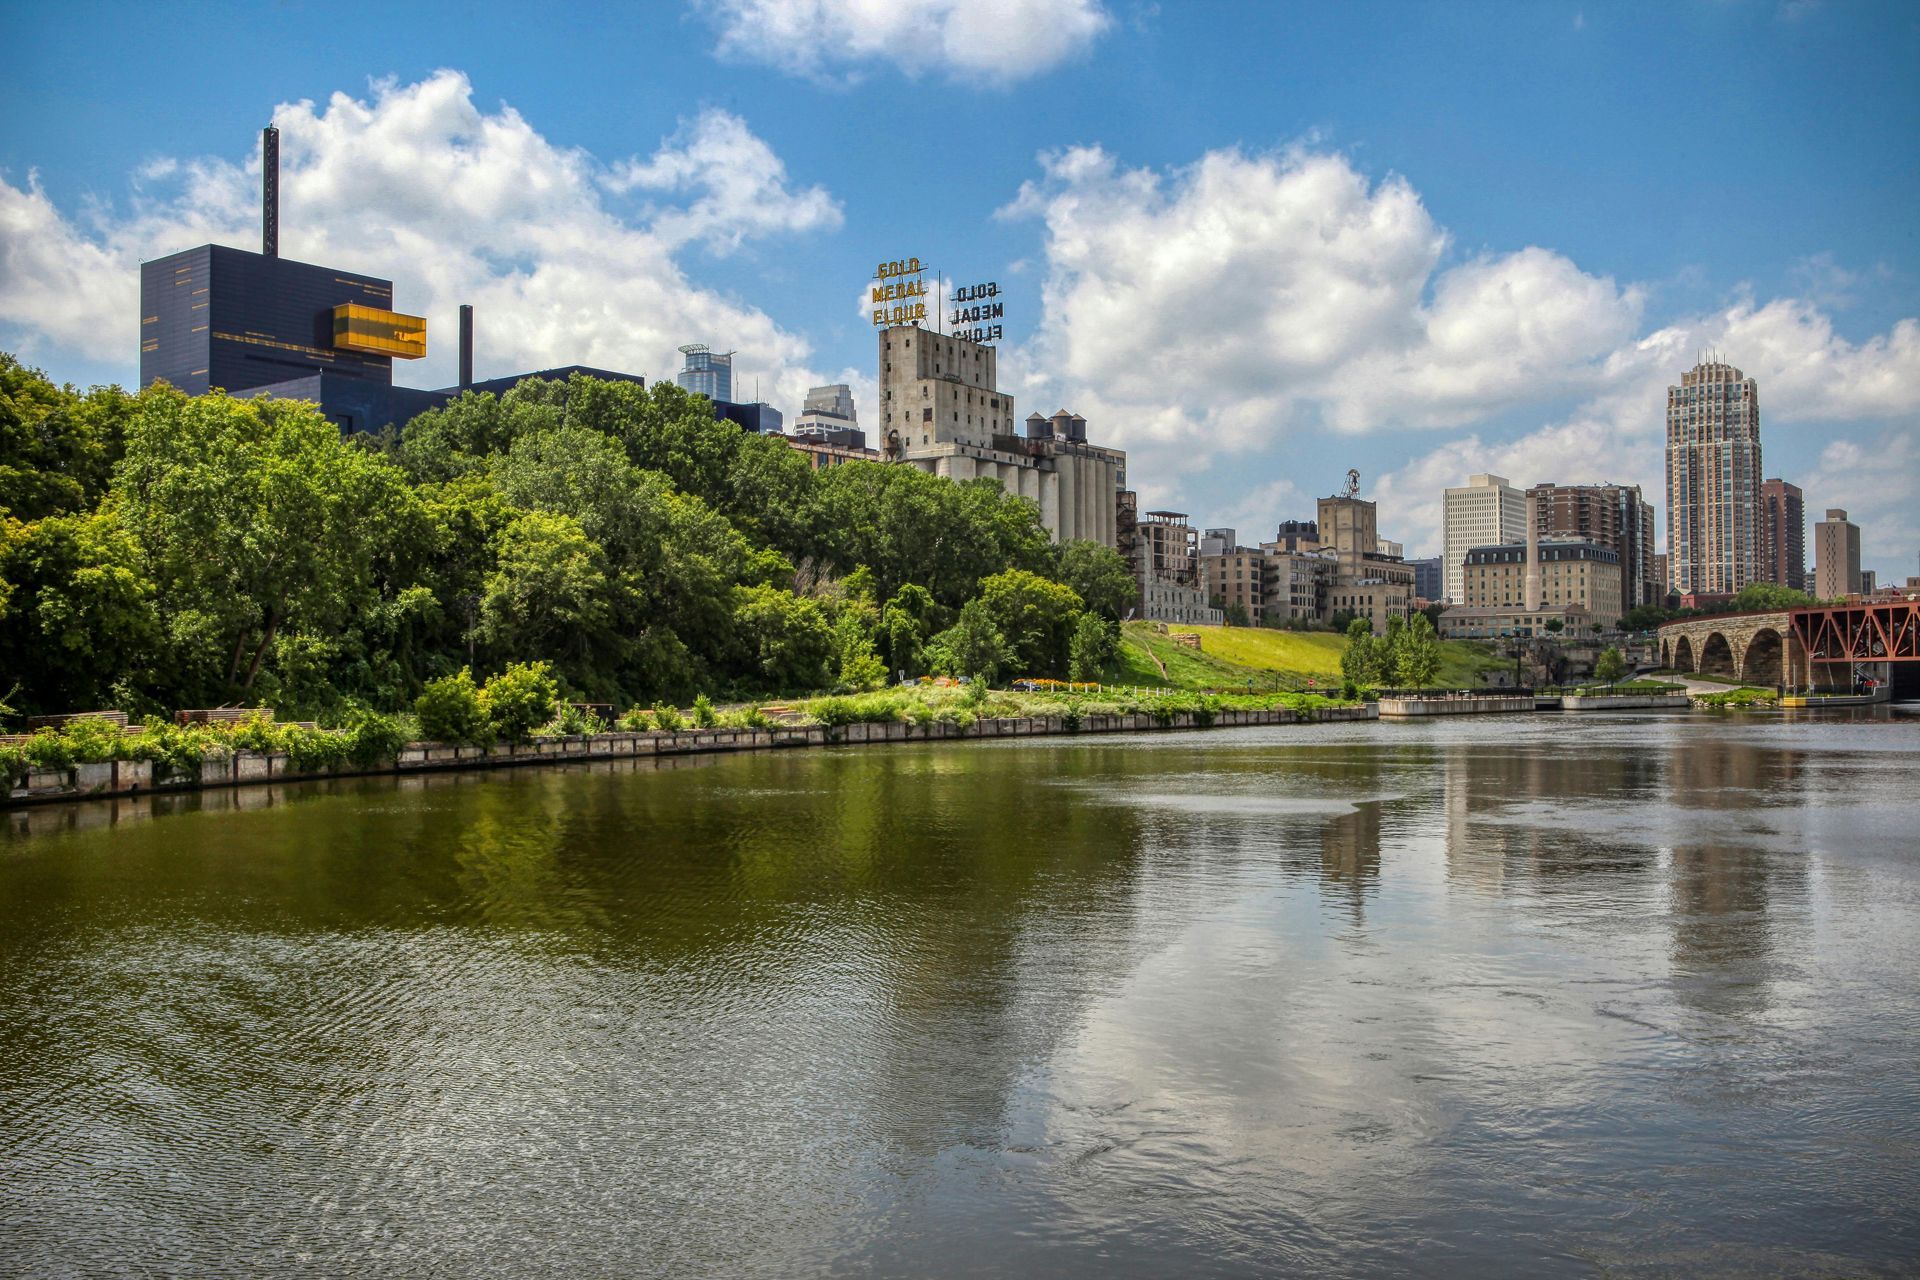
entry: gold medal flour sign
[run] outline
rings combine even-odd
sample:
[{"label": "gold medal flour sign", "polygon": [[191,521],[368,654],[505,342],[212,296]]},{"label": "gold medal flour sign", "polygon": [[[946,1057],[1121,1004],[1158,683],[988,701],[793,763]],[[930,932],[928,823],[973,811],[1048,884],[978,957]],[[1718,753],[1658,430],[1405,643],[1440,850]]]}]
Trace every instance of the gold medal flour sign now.
[{"label": "gold medal flour sign", "polygon": [[923,324],[927,315],[926,296],[928,287],[924,279],[924,268],[918,258],[880,262],[874,277],[875,283],[871,288],[872,324],[877,327],[886,327]]}]

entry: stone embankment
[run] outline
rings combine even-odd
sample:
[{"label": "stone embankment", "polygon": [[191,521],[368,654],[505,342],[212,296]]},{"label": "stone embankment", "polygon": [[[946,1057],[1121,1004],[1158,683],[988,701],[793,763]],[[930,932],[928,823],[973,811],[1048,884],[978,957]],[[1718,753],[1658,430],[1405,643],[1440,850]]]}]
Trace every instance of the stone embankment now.
[{"label": "stone embankment", "polygon": [[1384,719],[1400,719],[1479,714],[1531,713],[1536,709],[1533,694],[1515,696],[1493,696],[1382,698],[1378,705],[1380,717]]},{"label": "stone embankment", "polygon": [[1689,710],[1692,699],[1683,691],[1670,693],[1610,695],[1565,695],[1560,699],[1561,709],[1569,712],[1623,710]]},{"label": "stone embankment", "polygon": [[697,729],[539,738],[527,743],[480,747],[428,742],[409,743],[389,765],[372,769],[339,768],[318,772],[296,772],[284,753],[243,751],[203,760],[193,774],[157,777],[150,761],[121,761],[79,765],[64,771],[35,771],[12,781],[5,803],[18,804],[307,780],[344,776],[501,767],[790,748],[1269,725],[1375,719],[1376,707],[1325,707],[1301,712],[1285,709],[1216,712],[1209,721],[1192,713],[1176,713],[1161,719],[1147,714],[985,718],[967,724],[939,721],[780,726],[768,729]]}]

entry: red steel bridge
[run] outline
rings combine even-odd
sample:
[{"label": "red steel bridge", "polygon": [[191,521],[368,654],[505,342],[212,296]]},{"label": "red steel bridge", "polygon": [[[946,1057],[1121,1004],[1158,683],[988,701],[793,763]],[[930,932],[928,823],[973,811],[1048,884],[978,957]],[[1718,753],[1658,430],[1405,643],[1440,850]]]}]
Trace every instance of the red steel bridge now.
[{"label": "red steel bridge", "polygon": [[1794,609],[1789,612],[1792,633],[1811,663],[1920,662],[1920,600],[1900,599]]}]

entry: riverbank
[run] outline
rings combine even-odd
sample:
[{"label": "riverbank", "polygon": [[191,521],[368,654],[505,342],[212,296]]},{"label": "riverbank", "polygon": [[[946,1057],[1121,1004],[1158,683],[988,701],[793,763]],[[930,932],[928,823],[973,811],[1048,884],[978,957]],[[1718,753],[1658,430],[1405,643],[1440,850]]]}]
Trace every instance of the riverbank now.
[{"label": "riverbank", "polygon": [[52,803],[165,791],[187,791],[344,777],[799,748],[1294,724],[1378,719],[1377,704],[1349,706],[1146,713],[984,717],[969,722],[941,720],[788,725],[765,728],[701,728],[670,731],[620,732],[544,737],[523,743],[474,746],[432,742],[409,742],[387,760],[369,766],[337,765],[321,769],[297,769],[288,752],[244,750],[209,756],[184,769],[127,759],[78,764],[60,770],[30,770],[11,787],[3,803],[9,806]]}]

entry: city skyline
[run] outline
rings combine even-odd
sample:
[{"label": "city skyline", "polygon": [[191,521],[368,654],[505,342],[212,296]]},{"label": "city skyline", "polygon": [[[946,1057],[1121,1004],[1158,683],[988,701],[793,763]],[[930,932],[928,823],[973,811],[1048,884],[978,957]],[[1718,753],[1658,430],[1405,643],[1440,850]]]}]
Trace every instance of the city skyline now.
[{"label": "city skyline", "polygon": [[[1363,55],[1325,18],[1295,13],[1240,21],[1244,48],[1326,65],[1229,106],[1193,72],[1211,53],[1203,12],[1153,13],[1067,0],[1030,11],[1044,28],[980,34],[932,4],[935,60],[893,38],[862,42],[838,4],[770,52],[767,4],[652,10],[661,83],[611,90],[603,54],[561,71],[559,44],[537,36],[507,58],[430,6],[386,28],[303,41],[320,15],[286,12],[246,33],[219,9],[175,18],[237,70],[209,97],[149,124],[157,82],[126,49],[159,39],[160,17],[116,10],[102,23],[23,14],[30,75],[0,92],[17,127],[0,146],[7,264],[0,278],[0,343],[64,381],[135,380],[138,263],[197,243],[254,244],[255,129],[272,113],[284,129],[285,257],[391,276],[436,335],[414,384],[453,383],[453,307],[477,304],[479,376],[578,362],[672,379],[684,342],[739,350],[738,377],[791,416],[810,387],[845,381],[863,408],[875,404],[864,280],[881,258],[917,252],[953,280],[999,279],[1008,298],[1001,384],[1024,407],[1081,412],[1127,453],[1144,504],[1196,511],[1206,523],[1258,529],[1306,510],[1354,465],[1411,557],[1439,551],[1441,490],[1489,470],[1526,485],[1620,482],[1662,494],[1663,394],[1705,346],[1719,349],[1767,391],[1766,471],[1801,487],[1809,512],[1845,506],[1861,528],[1866,567],[1903,581],[1919,546],[1920,344],[1904,218],[1920,178],[1886,161],[1920,115],[1904,66],[1917,38],[1899,9],[1727,4],[1622,14],[1543,6],[1518,18],[1398,8]],[[958,103],[972,112],[965,173],[933,208],[887,177],[889,165],[941,136]],[[1728,66],[1699,69],[1731,106],[1709,113],[1665,81],[1691,39],[1733,49]],[[132,70],[87,98],[36,70],[73,63],[85,38]],[[1161,121],[1135,106],[1097,111],[1074,90],[1119,76],[1159,88]],[[1523,51],[1528,69],[1509,87],[1423,64],[1435,47],[1509,68]],[[1548,87],[1556,77],[1612,99],[1647,97],[1606,129]],[[1701,154],[1724,170],[1703,190],[1685,165]],[[1845,86],[1821,72],[1838,49],[1853,59]],[[1737,225],[1711,212],[1743,194]]]}]

